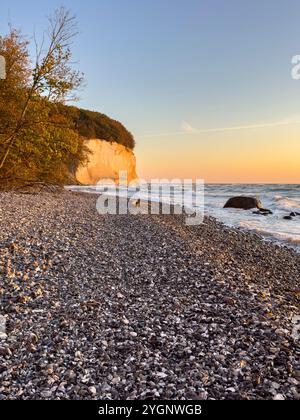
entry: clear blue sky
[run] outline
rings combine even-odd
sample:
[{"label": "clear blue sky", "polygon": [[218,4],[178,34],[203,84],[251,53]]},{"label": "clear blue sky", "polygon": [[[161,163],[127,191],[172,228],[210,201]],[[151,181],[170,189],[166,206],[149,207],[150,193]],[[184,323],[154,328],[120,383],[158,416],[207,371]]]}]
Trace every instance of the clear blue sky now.
[{"label": "clear blue sky", "polygon": [[[300,115],[300,83],[291,79],[291,56],[300,53],[300,0],[292,0],[93,0],[37,1],[1,0],[0,33],[5,33],[8,19],[26,34],[31,35],[34,29],[40,34],[46,23],[45,17],[62,4],[71,9],[77,16],[80,34],[74,47],[74,57],[80,61],[80,68],[85,74],[87,86],[81,95],[80,106],[103,112],[123,122],[134,134],[138,144],[137,150],[142,172],[149,176],[157,158],[166,159],[171,147],[175,150],[171,160],[175,166],[183,144],[187,145],[195,155],[213,141],[216,152],[229,139],[227,135],[200,132],[212,128],[246,126],[277,122]],[[271,135],[269,128],[261,128],[258,135],[256,130],[250,128],[251,135],[269,140]],[[151,149],[161,147],[160,157],[151,156]],[[250,134],[242,132],[241,137],[251,143]],[[184,164],[177,171],[188,175]],[[177,173],[174,167],[169,175]]]}]

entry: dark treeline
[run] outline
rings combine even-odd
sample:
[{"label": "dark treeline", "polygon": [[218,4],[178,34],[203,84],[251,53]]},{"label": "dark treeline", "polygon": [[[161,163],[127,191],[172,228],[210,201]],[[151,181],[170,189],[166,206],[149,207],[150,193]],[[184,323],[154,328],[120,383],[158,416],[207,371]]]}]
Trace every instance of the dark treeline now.
[{"label": "dark treeline", "polygon": [[96,138],[108,141],[113,141],[123,145],[128,148],[134,149],[135,141],[133,136],[119,121],[112,119],[104,114],[97,112],[82,109],[72,106],[62,106],[60,112],[61,114],[71,119],[74,123],[74,127],[82,137],[89,139],[96,139]]}]

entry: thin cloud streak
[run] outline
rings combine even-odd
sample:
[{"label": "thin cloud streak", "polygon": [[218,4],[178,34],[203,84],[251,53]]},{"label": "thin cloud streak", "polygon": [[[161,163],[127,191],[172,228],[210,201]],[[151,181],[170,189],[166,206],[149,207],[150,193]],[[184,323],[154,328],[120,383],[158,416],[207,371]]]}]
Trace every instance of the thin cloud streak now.
[{"label": "thin cloud streak", "polygon": [[259,124],[245,125],[229,127],[214,128],[206,129],[197,129],[190,126],[190,129],[185,129],[181,131],[165,133],[152,134],[140,136],[140,138],[148,138],[161,137],[170,136],[203,134],[210,133],[218,132],[235,131],[253,129],[260,129],[272,127],[291,125],[300,124],[300,120],[296,121],[287,119],[287,120],[280,121],[271,123],[263,123]]},{"label": "thin cloud streak", "polygon": [[195,133],[193,132],[198,131],[193,127],[188,123],[189,122],[184,121],[181,126],[181,127],[183,131],[183,132],[188,133]]}]

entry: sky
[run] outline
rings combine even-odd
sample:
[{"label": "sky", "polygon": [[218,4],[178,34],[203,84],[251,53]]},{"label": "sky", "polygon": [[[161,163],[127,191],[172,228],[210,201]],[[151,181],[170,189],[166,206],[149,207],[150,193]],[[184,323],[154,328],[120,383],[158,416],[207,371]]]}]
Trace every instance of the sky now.
[{"label": "sky", "polygon": [[34,31],[40,36],[47,23],[46,17],[63,4],[77,16],[79,31],[73,50],[80,69],[85,75],[86,85],[80,96],[78,106],[102,112],[122,122],[135,136],[138,173],[142,178],[203,178],[206,182],[277,183],[300,183],[300,81],[292,78],[292,57],[300,54],[300,0],[150,0],[46,0],[1,0],[0,34],[6,34],[8,20],[30,38]]}]

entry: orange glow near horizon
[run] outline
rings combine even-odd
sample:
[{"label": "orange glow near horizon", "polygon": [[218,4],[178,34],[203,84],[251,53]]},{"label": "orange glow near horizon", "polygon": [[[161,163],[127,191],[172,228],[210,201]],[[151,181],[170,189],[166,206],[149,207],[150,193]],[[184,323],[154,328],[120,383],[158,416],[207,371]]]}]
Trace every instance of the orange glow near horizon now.
[{"label": "orange glow near horizon", "polygon": [[159,178],[202,178],[208,183],[300,183],[300,127],[296,125],[289,126],[244,130],[233,132],[222,132],[200,135],[195,133],[185,134],[178,136],[165,136],[161,138],[137,140],[136,154],[137,158],[137,168],[139,176],[144,179]]}]

